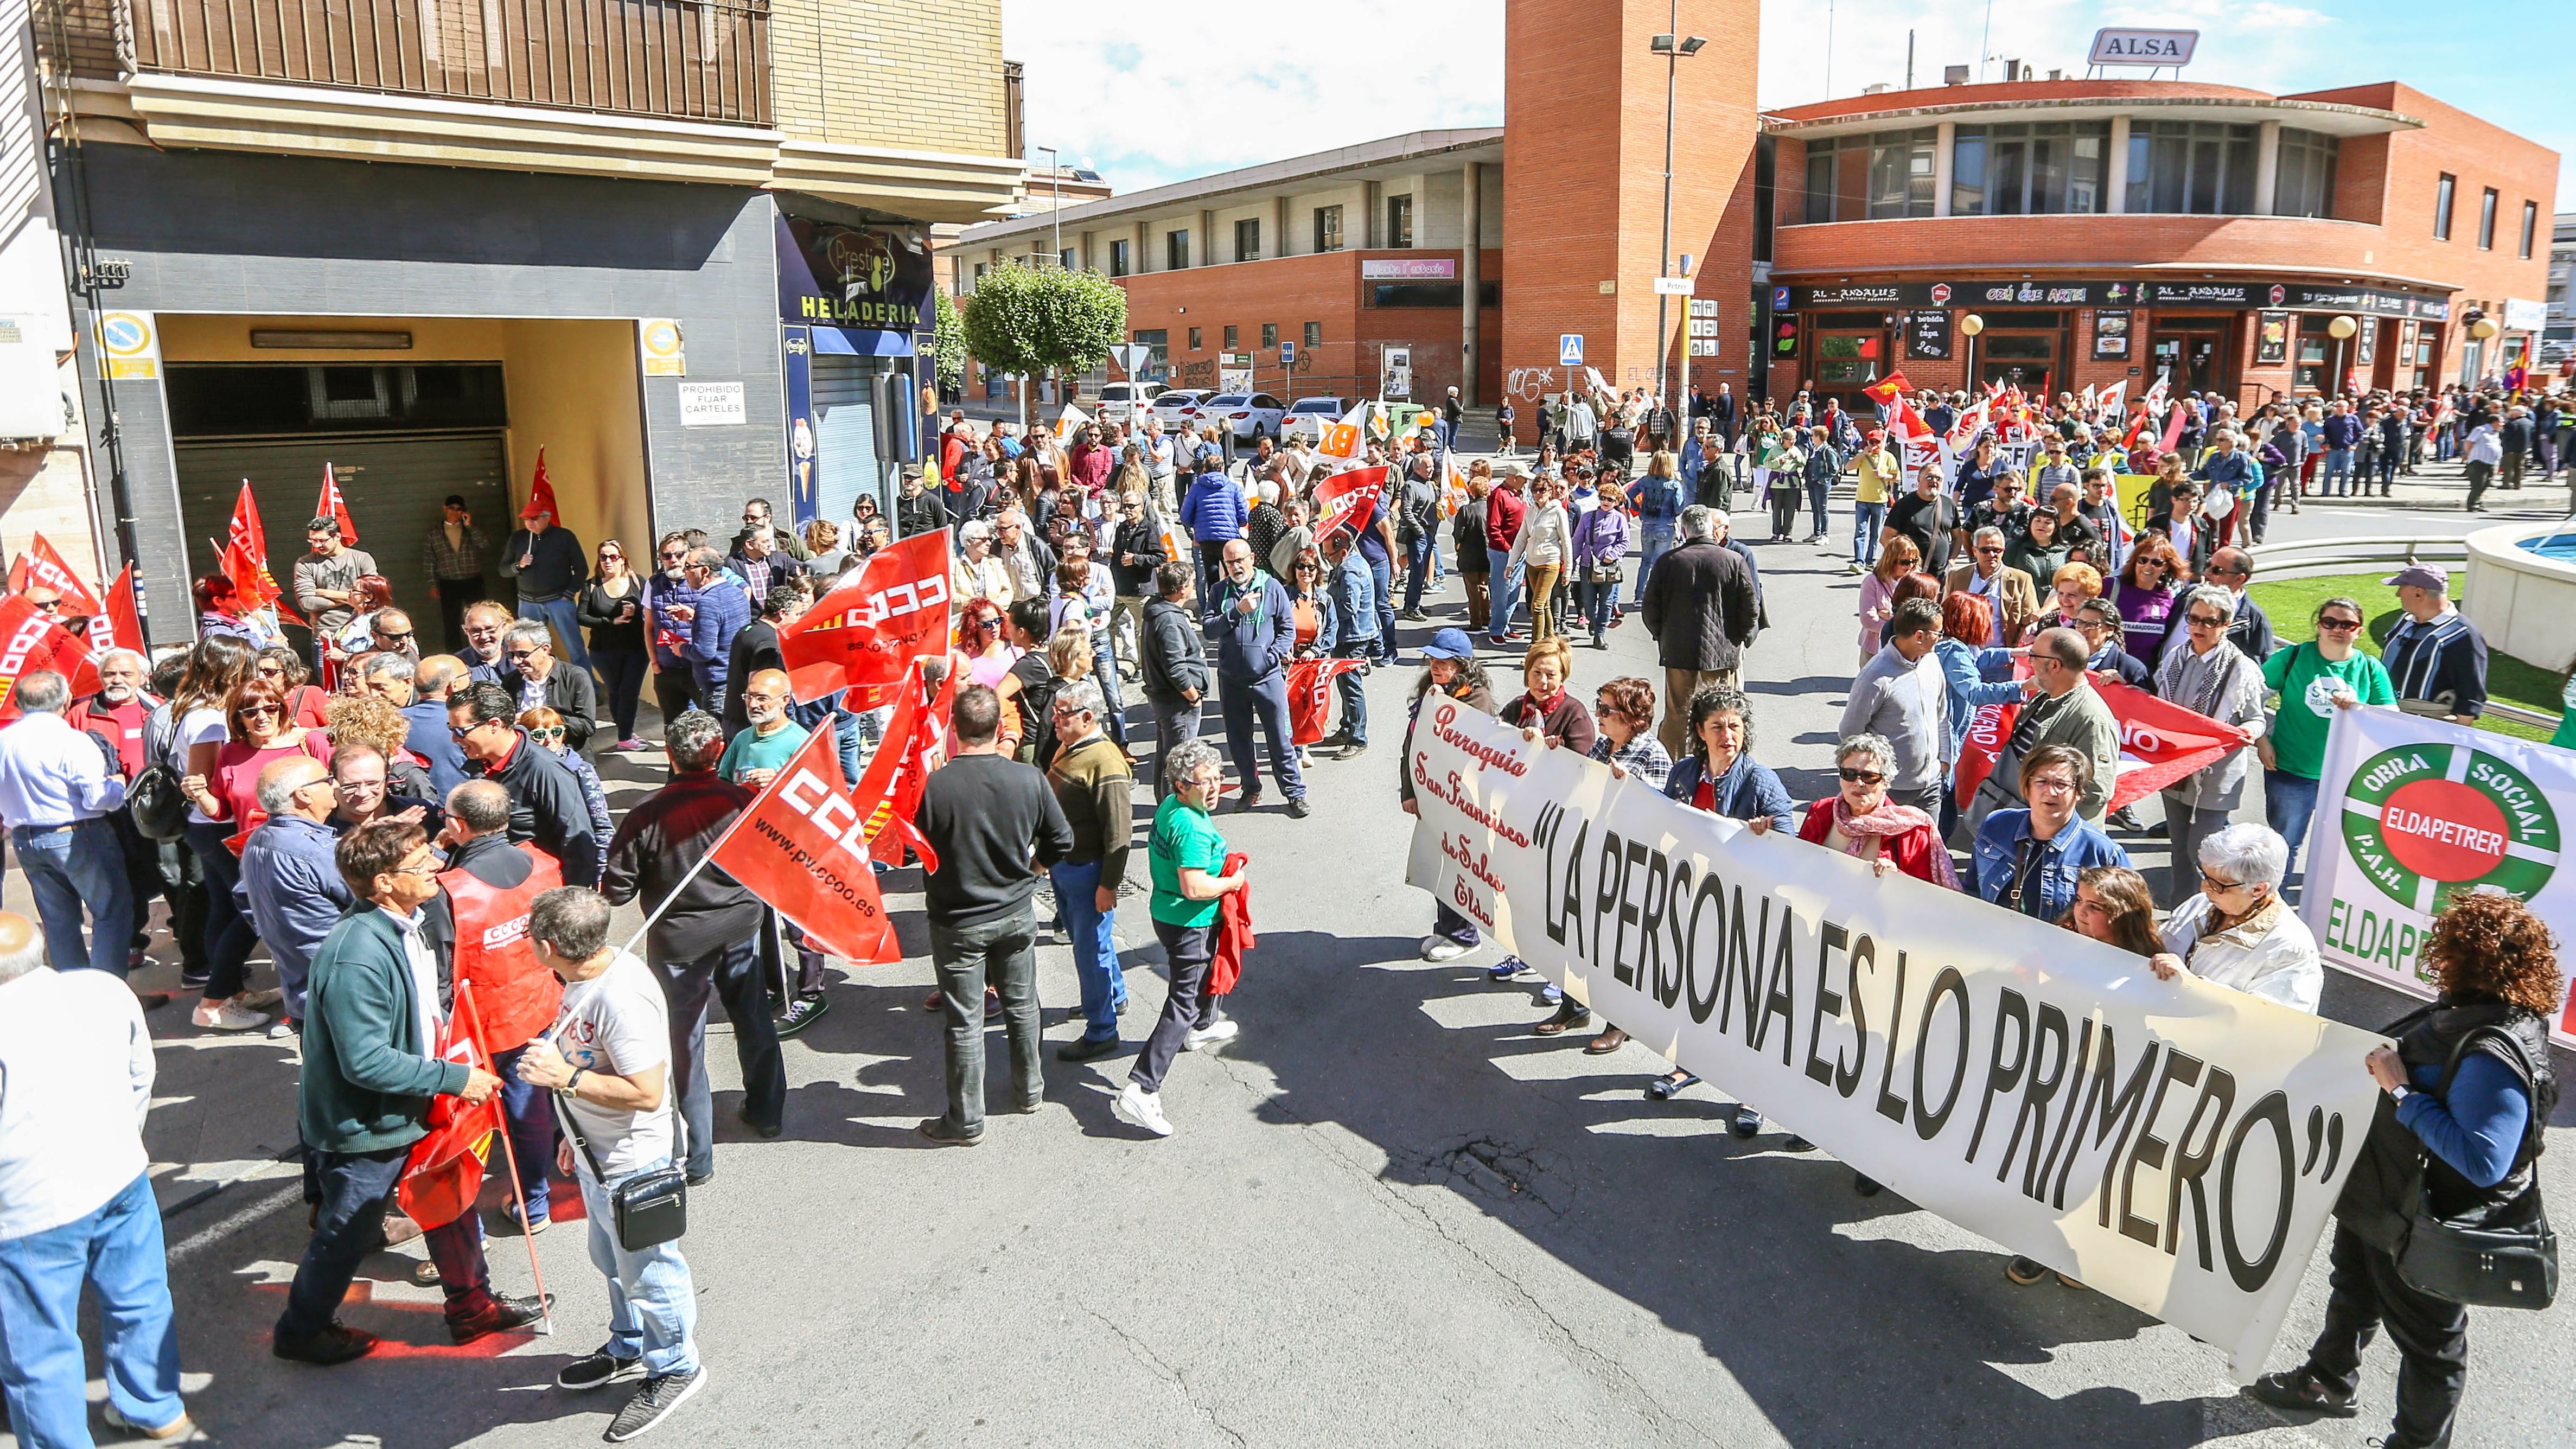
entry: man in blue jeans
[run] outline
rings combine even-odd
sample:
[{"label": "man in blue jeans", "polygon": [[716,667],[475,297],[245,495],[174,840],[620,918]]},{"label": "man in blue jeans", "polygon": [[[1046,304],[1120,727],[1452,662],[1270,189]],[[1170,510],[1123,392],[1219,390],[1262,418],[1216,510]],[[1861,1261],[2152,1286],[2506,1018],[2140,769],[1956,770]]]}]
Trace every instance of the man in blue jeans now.
[{"label": "man in blue jeans", "polygon": [[[1679,513],[1695,499],[1687,479],[1660,474],[1651,460],[1647,472],[1628,488],[1628,496],[1639,522],[1641,554],[1631,598],[1631,608],[1642,605],[1647,581],[1657,560],[1672,548]],[[1695,437],[1689,446],[1698,448],[1701,439]],[[1700,423],[1702,437],[1706,436],[1706,421]]]},{"label": "man in blue jeans", "polygon": [[1066,683],[1053,697],[1051,727],[1061,747],[1046,775],[1073,837],[1070,851],[1047,870],[1074,954],[1085,1032],[1081,1039],[1058,1048],[1058,1060],[1077,1063],[1112,1054],[1122,1047],[1117,1018],[1129,999],[1113,928],[1118,886],[1125,878],[1132,835],[1132,772],[1121,749],[1101,728],[1106,703],[1094,679]]},{"label": "man in blue jeans", "polygon": [[[1323,541],[1328,574],[1325,584],[1331,607],[1327,614],[1332,636],[1326,642],[1334,659],[1366,660],[1383,642],[1373,576],[1345,534],[1338,530]],[[1341,748],[1340,759],[1351,759],[1366,754],[1368,727],[1363,668],[1342,672],[1334,681],[1342,712],[1338,729],[1318,745]]]},{"label": "man in blue jeans", "polygon": [[1486,501],[1485,539],[1488,551],[1491,605],[1488,629],[1488,640],[1497,646],[1520,642],[1511,632],[1511,621],[1522,579],[1521,566],[1510,559],[1511,548],[1526,517],[1527,503],[1522,494],[1519,474],[1498,472]]},{"label": "man in blue jeans", "polygon": [[2322,472],[2320,493],[2324,496],[2348,495],[2353,491],[2355,450],[2363,431],[2362,421],[2355,417],[2348,402],[2339,400],[2331,405],[2321,425],[2325,456]]},{"label": "man in blue jeans", "polygon": [[1310,813],[1290,723],[1284,669],[1294,650],[1294,621],[1290,599],[1280,582],[1254,569],[1248,544],[1239,539],[1224,545],[1220,560],[1221,578],[1207,605],[1206,628],[1216,641],[1221,706],[1240,791],[1237,810],[1257,809],[1262,789],[1254,737],[1256,720],[1267,741],[1273,773],[1287,799],[1287,814],[1302,819]]},{"label": "man in blue jeans", "polygon": [[[88,967],[125,977],[136,909],[122,849],[108,817],[125,805],[124,779],[92,737],[72,729],[62,716],[71,701],[65,676],[52,670],[34,670],[19,678],[14,695],[23,717],[0,733],[0,820],[8,825],[10,841],[34,893],[49,956],[65,968]],[[83,940],[84,916],[92,929]]]},{"label": "man in blue jeans", "polygon": [[91,1444],[86,1358],[79,1332],[85,1288],[97,1303],[106,1388],[105,1421],[117,1431],[164,1440],[178,1439],[191,1427],[179,1394],[179,1360],[161,1223],[140,1134],[156,1078],[152,1045],[139,1003],[123,982],[96,971],[49,969],[35,924],[15,913],[0,913],[0,1370],[9,1424],[21,1445],[38,1449]]},{"label": "man in blue jeans", "polygon": [[570,530],[556,527],[545,498],[533,499],[522,514],[523,526],[511,534],[501,554],[500,573],[517,581],[517,618],[550,624],[564,643],[557,655],[587,673],[591,664],[578,621],[575,600],[584,583],[587,560],[579,540]]}]

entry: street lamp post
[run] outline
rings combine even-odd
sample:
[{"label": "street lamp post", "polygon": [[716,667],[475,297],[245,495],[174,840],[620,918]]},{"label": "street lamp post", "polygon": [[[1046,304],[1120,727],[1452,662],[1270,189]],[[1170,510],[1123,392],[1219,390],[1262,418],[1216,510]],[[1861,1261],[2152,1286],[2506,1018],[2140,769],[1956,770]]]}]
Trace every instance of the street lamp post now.
[{"label": "street lamp post", "polygon": [[1673,410],[1668,385],[1668,370],[1672,350],[1668,316],[1669,296],[1662,290],[1661,281],[1670,272],[1674,174],[1675,126],[1678,59],[1695,54],[1708,42],[1703,36],[1678,36],[1678,0],[1671,0],[1671,32],[1653,36],[1650,50],[1667,58],[1667,98],[1663,178],[1662,227],[1657,273],[1658,343],[1656,405],[1673,417],[1676,433],[1681,427],[1680,414]]},{"label": "street lamp post", "polygon": [[1050,208],[1054,255],[1057,265],[1062,266],[1061,224],[1060,220],[1061,198],[1061,176],[1057,148],[1039,146],[1031,148],[1045,153],[1049,160],[1050,186]]},{"label": "street lamp post", "polygon": [[1959,331],[1967,339],[1966,352],[1966,365],[1967,387],[1972,399],[1978,394],[1980,387],[1975,372],[1975,340],[1985,327],[1984,320],[1980,314],[1968,313],[1959,320]]}]

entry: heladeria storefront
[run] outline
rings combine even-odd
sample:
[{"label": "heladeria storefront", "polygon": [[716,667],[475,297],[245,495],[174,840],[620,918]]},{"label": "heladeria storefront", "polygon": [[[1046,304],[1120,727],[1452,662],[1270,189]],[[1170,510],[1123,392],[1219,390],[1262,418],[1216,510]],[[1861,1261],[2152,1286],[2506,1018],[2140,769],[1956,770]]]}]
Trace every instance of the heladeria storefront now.
[{"label": "heladeria storefront", "polygon": [[[832,219],[782,207],[776,220],[780,344],[785,384],[788,492],[799,524],[819,518],[848,526],[857,498],[866,494],[890,511],[902,464],[922,458],[925,396],[936,398],[930,371],[933,276],[927,227],[913,224]],[[815,203],[813,212],[839,211]]]}]

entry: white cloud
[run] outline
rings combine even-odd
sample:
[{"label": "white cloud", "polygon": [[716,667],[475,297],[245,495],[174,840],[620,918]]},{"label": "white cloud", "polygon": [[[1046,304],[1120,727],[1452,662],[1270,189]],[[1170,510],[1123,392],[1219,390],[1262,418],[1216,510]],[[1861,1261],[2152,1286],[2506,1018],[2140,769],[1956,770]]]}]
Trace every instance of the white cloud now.
[{"label": "white cloud", "polygon": [[1069,164],[1089,161],[1123,191],[1417,130],[1501,124],[1503,79],[1503,0],[1299,0],[1292,5],[1202,10],[1184,6],[1069,4],[1061,0],[1003,0],[1005,55],[1026,65],[1029,141],[1056,148]]}]

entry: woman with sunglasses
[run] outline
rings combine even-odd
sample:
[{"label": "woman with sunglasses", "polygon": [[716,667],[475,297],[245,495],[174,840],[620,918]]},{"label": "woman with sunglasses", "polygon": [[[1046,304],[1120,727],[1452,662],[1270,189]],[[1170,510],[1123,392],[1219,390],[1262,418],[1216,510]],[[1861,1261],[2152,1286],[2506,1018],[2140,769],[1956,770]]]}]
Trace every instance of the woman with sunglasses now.
[{"label": "woman with sunglasses", "polygon": [[296,725],[310,729],[325,728],[329,693],[310,683],[310,666],[298,651],[279,644],[260,649],[252,671],[255,678],[276,684],[285,690],[289,719]]},{"label": "woman with sunglasses", "polygon": [[[2259,738],[2265,732],[2264,696],[2266,692],[2262,668],[2228,639],[2236,602],[2228,589],[2196,583],[2180,595],[2181,635],[2169,645],[2155,675],[2155,692],[2163,698]],[[2242,745],[2164,788],[2162,797],[2173,861],[2196,859],[2201,841],[2225,827],[2241,799],[2251,751]],[[2177,870],[2169,891],[2177,900],[2187,888]]]},{"label": "woman with sunglasses", "polygon": [[615,750],[634,752],[653,748],[635,735],[640,696],[650,666],[643,625],[643,584],[629,566],[622,544],[612,539],[598,545],[596,570],[576,599],[577,621],[588,628],[588,645],[595,674],[603,684],[608,708],[616,730]]},{"label": "woman with sunglasses", "polygon": [[246,966],[256,931],[237,906],[234,893],[241,867],[230,838],[245,832],[254,815],[261,813],[256,787],[260,772],[269,764],[299,752],[327,765],[332,751],[324,731],[300,726],[290,718],[287,686],[255,677],[230,689],[220,709],[225,732],[218,738],[204,728],[205,718],[216,710],[201,687],[213,681],[209,672],[183,717],[181,738],[190,742],[190,764],[180,786],[192,805],[185,837],[203,867],[208,889],[208,960],[211,974],[193,1020],[200,1028],[238,1030],[263,1025],[268,1019],[259,1009],[282,1000],[281,993],[246,991]]},{"label": "woman with sunglasses", "polygon": [[547,749],[579,779],[597,842],[601,870],[605,869],[608,850],[615,832],[604,787],[592,763],[569,743],[567,726],[562,715],[553,708],[539,706],[524,710],[516,720],[531,741]]},{"label": "woman with sunglasses", "polygon": [[169,700],[170,718],[177,721],[171,745],[183,775],[182,790],[191,800],[183,838],[203,873],[200,936],[205,967],[202,976],[183,976],[183,985],[202,988],[203,997],[192,1018],[200,1028],[241,1031],[266,1024],[268,1017],[254,1007],[267,1002],[246,992],[245,969],[253,930],[238,908],[232,889],[239,863],[224,842],[233,831],[200,808],[189,781],[205,789],[230,733],[225,706],[235,690],[252,679],[257,654],[246,641],[229,635],[209,635],[197,643]]},{"label": "woman with sunglasses", "polygon": [[2381,660],[2356,648],[2367,616],[2354,598],[2336,596],[2323,600],[2314,611],[2315,638],[2276,651],[2262,664],[2263,687],[2278,694],[2280,707],[2268,731],[2255,744],[2263,768],[2266,823],[2287,841],[2290,853],[2285,872],[2296,875],[2298,854],[2316,807],[2326,738],[2334,711],[2366,705],[2394,706],[2393,683]]},{"label": "woman with sunglasses", "polygon": [[2190,572],[2171,542],[2163,536],[2151,533],[2140,538],[2119,577],[2115,600],[2122,618],[2123,648],[2153,670],[2157,665],[2175,624],[2174,613],[2181,588],[2190,582]]}]

